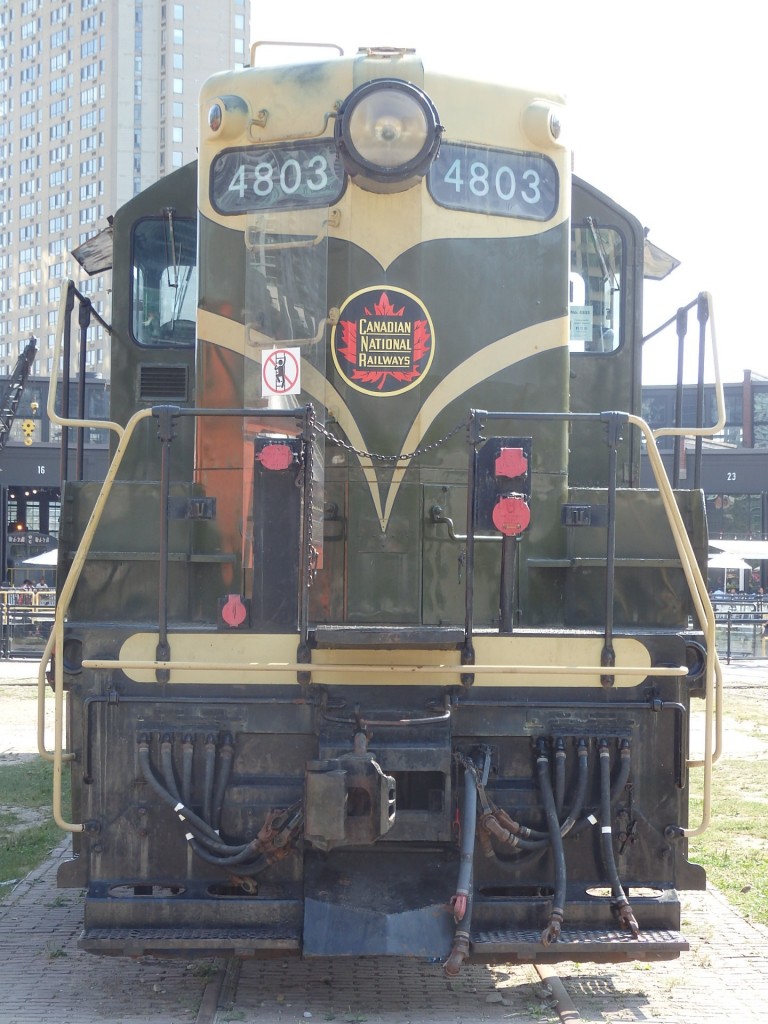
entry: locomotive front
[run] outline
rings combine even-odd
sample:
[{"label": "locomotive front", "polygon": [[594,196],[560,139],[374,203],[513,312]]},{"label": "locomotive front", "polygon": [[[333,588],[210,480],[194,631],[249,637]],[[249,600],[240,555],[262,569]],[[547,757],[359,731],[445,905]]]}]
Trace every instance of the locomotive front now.
[{"label": "locomotive front", "polygon": [[[62,690],[68,689],[77,859],[62,870],[62,881],[87,887],[83,947],[96,952],[345,955],[405,954],[444,958],[450,974],[466,959],[662,958],[683,949],[675,888],[703,886],[703,873],[685,860],[687,716],[703,667],[684,668],[701,644],[688,627],[688,584],[698,569],[682,520],[700,552],[706,537],[699,496],[687,491],[676,517],[657,493],[635,491],[637,448],[626,448],[639,347],[622,294],[625,334],[596,392],[571,409],[571,178],[559,97],[430,74],[408,50],[368,49],[354,57],[218,74],[203,86],[198,177],[197,308],[194,350],[179,312],[192,266],[183,195],[157,217],[156,196],[139,199],[115,219],[115,239],[133,284],[117,337],[125,372],[113,384],[117,403],[140,402],[118,446],[106,491],[72,488],[69,544],[87,543],[69,562]],[[159,405],[144,386],[183,364],[195,397]],[[626,234],[614,277],[639,287],[627,254],[643,248],[639,226],[615,207]],[[569,450],[581,422],[605,435],[606,445],[581,454],[579,479],[569,479]],[[152,221],[165,279],[136,244]],[[664,604],[647,616],[639,600],[651,578]],[[582,235],[604,262],[613,258],[594,227]],[[165,317],[159,293],[172,276],[175,290]],[[628,888],[649,890],[630,905]]]}]

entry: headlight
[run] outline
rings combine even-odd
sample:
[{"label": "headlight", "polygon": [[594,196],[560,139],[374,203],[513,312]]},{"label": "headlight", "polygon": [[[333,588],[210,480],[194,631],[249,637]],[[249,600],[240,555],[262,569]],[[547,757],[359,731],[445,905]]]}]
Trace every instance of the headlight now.
[{"label": "headlight", "polygon": [[435,107],[423,91],[411,84],[398,79],[379,79],[364,84],[352,92],[340,108],[335,127],[336,143],[347,172],[363,187],[376,192],[394,192],[408,189],[425,175],[439,150],[442,130]]}]

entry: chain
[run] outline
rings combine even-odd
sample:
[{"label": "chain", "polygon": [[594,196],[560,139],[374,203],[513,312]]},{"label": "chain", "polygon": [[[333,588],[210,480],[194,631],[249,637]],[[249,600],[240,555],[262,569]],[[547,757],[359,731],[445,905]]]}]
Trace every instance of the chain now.
[{"label": "chain", "polygon": [[312,408],[308,415],[309,437],[306,447],[306,457],[308,461],[308,493],[305,497],[309,511],[306,517],[307,526],[306,549],[308,554],[306,569],[307,576],[306,585],[310,588],[317,573],[318,551],[314,543],[313,531],[314,525],[314,459],[315,455],[313,447],[317,424],[314,408]]},{"label": "chain", "polygon": [[426,454],[444,445],[462,429],[468,425],[468,421],[465,419],[460,422],[445,435],[437,440],[412,452],[398,455],[387,455],[371,452],[357,448],[339,438],[327,428],[316,421],[313,425],[314,431],[323,435],[326,439],[350,453],[362,458],[394,463],[401,461],[409,461]]},{"label": "chain", "polygon": [[[412,460],[438,448],[445,444],[463,428],[468,426],[468,420],[464,419],[454,426],[447,434],[435,441],[412,452],[399,455],[385,455],[358,449],[334,435],[328,428],[318,423],[313,409],[309,417],[310,439],[308,450],[308,458],[313,459],[312,440],[316,434],[320,434],[333,444],[359,457],[393,463]],[[312,512],[313,490],[313,473],[309,471],[309,492],[305,499],[309,502],[308,531],[307,543],[309,554],[307,565],[307,587],[311,585],[317,570],[317,550],[314,546],[312,534],[313,519]]]}]

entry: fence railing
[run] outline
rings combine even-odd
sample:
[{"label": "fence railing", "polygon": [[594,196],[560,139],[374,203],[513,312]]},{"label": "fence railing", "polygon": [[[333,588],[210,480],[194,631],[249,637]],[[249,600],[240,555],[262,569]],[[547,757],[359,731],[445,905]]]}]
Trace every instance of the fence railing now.
[{"label": "fence railing", "polygon": [[27,657],[41,657],[54,621],[56,594],[54,589],[42,588],[10,587],[0,589],[0,658]]},{"label": "fence railing", "polygon": [[728,663],[735,658],[748,659],[765,658],[768,624],[768,596],[760,595],[748,596],[740,595],[718,598],[713,596],[712,601],[716,624],[716,643],[719,656]]},{"label": "fence railing", "polygon": [[[54,621],[56,593],[52,588],[9,587],[0,589],[0,658],[29,657],[40,657]],[[716,644],[719,656],[729,663],[734,659],[755,659],[768,657],[768,595],[751,597],[739,596],[712,599],[716,625]]]}]

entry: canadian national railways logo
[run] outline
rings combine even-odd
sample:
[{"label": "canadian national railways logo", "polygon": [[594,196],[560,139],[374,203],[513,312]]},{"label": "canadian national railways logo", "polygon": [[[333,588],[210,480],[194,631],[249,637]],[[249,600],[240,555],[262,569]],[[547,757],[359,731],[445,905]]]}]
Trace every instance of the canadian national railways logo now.
[{"label": "canadian national railways logo", "polygon": [[428,371],[433,358],[434,340],[432,322],[425,308],[415,296],[398,288],[387,287],[363,290],[349,297],[341,308],[338,321],[332,330],[331,345],[334,362],[339,373],[354,388],[362,392],[387,397],[403,393],[416,386]]}]

